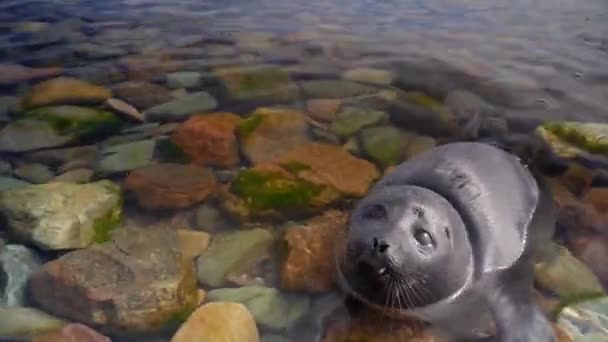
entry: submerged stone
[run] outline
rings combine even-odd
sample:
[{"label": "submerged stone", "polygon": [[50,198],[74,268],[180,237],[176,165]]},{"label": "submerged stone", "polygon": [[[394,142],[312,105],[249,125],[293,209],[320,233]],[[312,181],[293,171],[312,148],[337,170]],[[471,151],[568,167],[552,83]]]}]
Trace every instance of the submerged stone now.
[{"label": "submerged stone", "polygon": [[546,142],[556,154],[563,158],[585,157],[590,154],[600,155],[603,158],[608,158],[608,124],[606,124],[566,121],[564,122],[547,122],[538,127],[536,131]]},{"label": "submerged stone", "polygon": [[229,276],[234,275],[238,275],[249,270],[257,262],[267,255],[270,246],[274,240],[273,235],[267,230],[259,228],[246,230],[216,235],[209,248],[197,259],[197,270],[199,282],[202,284],[214,287],[219,287],[225,285]]},{"label": "submerged stone", "polygon": [[310,98],[345,98],[374,93],[377,88],[359,83],[345,80],[312,80],[310,81],[299,82],[305,97]]},{"label": "submerged stone", "polygon": [[133,81],[128,81],[116,85],[112,88],[116,97],[134,106],[140,110],[144,110],[154,106],[169,102],[174,99],[174,98],[169,89],[157,84],[153,83]]},{"label": "submerged stone", "polygon": [[34,80],[43,79],[57,76],[63,73],[64,69],[60,67],[34,68],[16,64],[0,64],[0,75],[2,75],[2,79],[0,79],[0,86],[13,85]]},{"label": "submerged stone", "polygon": [[106,88],[73,78],[69,77],[58,77],[40,83],[34,86],[28,94],[24,98],[22,103],[25,108],[31,108],[51,105],[74,104],[99,104],[112,97],[112,92]]},{"label": "submerged stone", "polygon": [[11,122],[0,130],[0,151],[9,152],[25,152],[48,148],[63,146],[75,140],[74,136],[70,134],[63,134],[57,131],[51,123],[39,120],[27,119],[19,119]]},{"label": "submerged stone", "polygon": [[102,335],[85,325],[77,323],[71,323],[56,331],[51,332],[38,335],[31,340],[31,342],[111,342],[110,338]]},{"label": "submerged stone", "polygon": [[207,295],[207,300],[211,302],[224,301],[241,303],[246,306],[260,326],[273,330],[277,330],[288,329],[296,324],[307,315],[311,307],[311,299],[307,296],[298,294],[284,293],[275,288],[271,288],[258,286],[246,286],[239,288],[226,288],[209,291]]},{"label": "submerged stone", "polygon": [[12,177],[0,176],[0,191],[2,191],[19,188],[31,185],[31,183],[13,178]]},{"label": "submerged stone", "polygon": [[201,85],[201,78],[202,76],[200,72],[192,71],[179,71],[167,75],[167,80],[166,80],[168,87],[173,89],[178,88],[184,88],[188,89],[197,88]]},{"label": "submerged stone", "polygon": [[294,148],[310,141],[307,132],[307,124],[305,115],[299,111],[289,109],[262,107],[257,109],[248,117],[237,125],[237,134],[244,154],[251,163],[256,164],[270,160]]},{"label": "submerged stone", "polygon": [[267,65],[250,67],[235,67],[223,68],[215,70],[215,74],[223,85],[232,100],[241,101],[264,100],[274,102],[289,102],[294,100],[298,95],[298,89],[291,80],[288,72],[278,67]]},{"label": "submerged stone", "polygon": [[26,163],[28,164],[23,164],[15,169],[14,175],[28,182],[37,184],[49,182],[54,176],[54,173],[46,165],[35,163]]},{"label": "submerged stone", "polygon": [[608,340],[608,297],[604,297],[582,301],[565,307],[560,312],[557,318],[558,323],[574,342],[598,342]]},{"label": "submerged stone", "polygon": [[342,78],[347,80],[359,82],[376,84],[383,85],[389,85],[396,79],[396,75],[389,71],[380,69],[370,68],[362,67],[364,68],[357,68],[346,71],[342,74]]},{"label": "submerged stone", "polygon": [[367,128],[361,131],[357,137],[363,153],[370,159],[383,168],[390,166],[396,165],[417,154],[436,146],[435,140],[429,137],[421,136],[416,134],[404,132],[393,126],[378,126]]},{"label": "submerged stone", "polygon": [[57,330],[61,328],[68,323],[64,320],[37,309],[26,307],[6,307],[0,306],[0,338],[4,339],[23,340],[28,340],[40,334]]},{"label": "submerged stone", "polygon": [[205,112],[215,109],[218,105],[217,101],[208,93],[200,91],[186,95],[165,103],[154,106],[145,110],[145,114],[148,120],[165,121],[181,121],[196,113]]},{"label": "submerged stone", "polygon": [[144,141],[131,142],[123,144],[107,146],[102,149],[100,158],[97,163],[96,170],[104,174],[113,174],[128,171],[151,164],[153,159],[156,146],[156,140],[142,140]]},{"label": "submerged stone", "polygon": [[385,112],[361,108],[347,107],[337,113],[335,118],[330,127],[331,130],[342,139],[347,139],[362,129],[366,127],[387,123],[388,119],[388,116]]},{"label": "submerged stone", "polygon": [[95,242],[102,242],[107,240],[109,234],[120,222],[122,215],[122,197],[120,188],[115,184],[106,180],[88,184],[54,183],[27,186],[0,192],[0,211],[6,219],[9,232],[13,234],[20,240],[46,250],[59,250],[79,248],[85,248]]},{"label": "submerged stone", "polygon": [[157,333],[185,320],[196,308],[198,297],[194,264],[191,258],[182,254],[180,240],[175,232],[170,229],[151,229],[123,228],[115,230],[109,242],[70,252],[46,264],[31,277],[31,292],[33,301],[43,309],[71,320],[98,328],[101,332],[111,334],[124,334]]},{"label": "submerged stone", "polygon": [[0,306],[25,306],[27,299],[27,292],[30,276],[42,266],[42,261],[35,251],[24,246],[18,245],[10,244],[0,248]]},{"label": "submerged stone", "polygon": [[23,114],[23,118],[37,120],[47,122],[61,135],[67,135],[75,138],[87,137],[96,134],[104,134],[118,131],[122,125],[122,121],[117,116],[110,112],[92,108],[68,105],[54,106],[44,107],[28,111]]},{"label": "submerged stone", "polygon": [[170,342],[222,342],[226,341],[235,342],[259,342],[260,340],[256,323],[253,317],[249,311],[243,304],[231,302],[213,302],[204,305],[197,309],[177,331]]}]

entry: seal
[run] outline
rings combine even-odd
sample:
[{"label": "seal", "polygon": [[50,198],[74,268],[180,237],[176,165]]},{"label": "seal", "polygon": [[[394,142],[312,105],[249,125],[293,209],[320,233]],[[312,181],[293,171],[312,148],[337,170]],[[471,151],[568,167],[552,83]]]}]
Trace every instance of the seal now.
[{"label": "seal", "polygon": [[553,237],[556,221],[556,207],[549,189],[514,155],[492,145],[478,142],[454,142],[435,147],[404,162],[374,184],[367,195],[358,201],[350,215],[344,242],[336,251],[338,282],[346,294],[368,306],[391,316],[416,318],[425,321],[450,340],[475,340],[507,342],[556,342],[551,323],[532,301],[533,267],[540,245]]}]

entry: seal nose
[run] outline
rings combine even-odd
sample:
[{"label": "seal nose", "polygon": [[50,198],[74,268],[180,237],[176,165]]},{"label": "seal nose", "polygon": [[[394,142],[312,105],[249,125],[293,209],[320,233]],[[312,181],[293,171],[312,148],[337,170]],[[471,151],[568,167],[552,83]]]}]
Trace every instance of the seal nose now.
[{"label": "seal nose", "polygon": [[370,250],[361,257],[358,262],[359,272],[367,274],[373,274],[381,276],[385,274],[390,265],[387,253],[390,246],[385,240],[375,237],[371,239]]},{"label": "seal nose", "polygon": [[379,239],[375,236],[372,240],[372,246],[371,244],[372,252],[374,253],[378,253],[383,254],[388,250],[390,246],[389,245],[385,240]]}]

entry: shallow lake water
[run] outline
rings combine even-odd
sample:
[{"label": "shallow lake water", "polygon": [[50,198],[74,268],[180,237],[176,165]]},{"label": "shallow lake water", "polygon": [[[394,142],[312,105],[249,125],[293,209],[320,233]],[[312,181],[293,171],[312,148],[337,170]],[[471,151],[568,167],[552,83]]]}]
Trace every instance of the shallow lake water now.
[{"label": "shallow lake water", "polygon": [[396,165],[435,146],[463,140],[491,142],[520,156],[549,184],[558,207],[556,233],[536,267],[534,298],[548,316],[563,303],[561,315],[551,318],[563,341],[608,341],[608,267],[608,11],[605,0],[520,0],[516,1],[448,0],[169,1],[157,0],[0,0],[0,331],[0,340],[56,341],[76,336],[78,341],[99,341],[90,334],[103,334],[115,341],[223,341],[218,336],[241,333],[238,342],[304,341],[323,334],[323,341],[434,341],[432,333],[422,323],[385,321],[379,313],[323,316],[341,297],[335,283],[332,253],[350,210],[375,182]]}]

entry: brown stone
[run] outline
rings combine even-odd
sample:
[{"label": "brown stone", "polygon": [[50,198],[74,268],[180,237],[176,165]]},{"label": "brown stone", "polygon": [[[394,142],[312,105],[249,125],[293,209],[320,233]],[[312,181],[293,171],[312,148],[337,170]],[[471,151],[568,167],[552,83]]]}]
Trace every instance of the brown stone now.
[{"label": "brown stone", "polygon": [[209,169],[193,165],[174,164],[170,163],[154,164],[133,170],[128,176],[124,185],[126,189],[134,194],[138,203],[142,208],[151,210],[162,209],[169,209],[186,208],[203,201],[215,190],[217,182],[213,172]]},{"label": "brown stone", "polygon": [[0,64],[0,75],[3,75],[0,79],[0,86],[13,85],[24,82],[58,76],[63,73],[64,69],[61,67],[32,68],[16,64]]},{"label": "brown stone", "polygon": [[306,108],[308,113],[311,118],[320,122],[325,123],[330,123],[335,120],[335,116],[341,104],[341,99],[313,99],[306,102]]},{"label": "brown stone", "polygon": [[85,325],[77,323],[73,323],[67,325],[59,331],[48,333],[34,337],[31,342],[111,342],[111,339],[93,330]]},{"label": "brown stone", "polygon": [[195,258],[203,254],[205,250],[209,247],[210,235],[207,233],[198,231],[190,230],[180,229],[176,231],[181,244],[181,252],[187,257],[191,258]]},{"label": "brown stone", "polygon": [[601,213],[608,214],[608,188],[592,188],[587,192],[583,198],[584,201],[592,205],[595,209]]},{"label": "brown stone", "polygon": [[120,62],[129,80],[149,80],[157,76],[161,76],[168,72],[176,71],[180,68],[180,64],[177,62],[171,62],[168,58],[161,56],[131,56],[125,58]]},{"label": "brown stone", "polygon": [[573,234],[574,236],[570,237],[569,240],[568,246],[574,255],[589,267],[590,270],[598,277],[604,288],[608,288],[608,263],[605,261],[608,260],[608,236],[601,234]]},{"label": "brown stone", "polygon": [[44,81],[35,85],[23,99],[22,103],[23,107],[27,109],[35,107],[50,105],[73,104],[97,104],[102,103],[113,95],[109,89],[83,81],[74,78],[62,76]]},{"label": "brown stone", "polygon": [[199,115],[194,115],[177,127],[171,138],[172,142],[182,149],[194,163],[207,166],[214,166],[224,168],[229,168],[237,166],[239,162],[238,142],[235,134],[235,128],[241,118],[233,113],[217,113],[219,114]]},{"label": "brown stone", "polygon": [[130,104],[140,110],[144,110],[153,106],[171,101],[174,97],[169,89],[157,84],[145,82],[128,81],[118,84],[113,87],[114,95],[118,98]]},{"label": "brown stone", "polygon": [[70,170],[59,175],[53,178],[50,182],[68,182],[83,183],[87,183],[91,181],[94,175],[94,171],[89,169],[83,168],[76,169]]},{"label": "brown stone", "polygon": [[303,166],[298,168],[297,175],[298,177],[314,184],[331,185],[339,191],[348,195],[361,196],[365,195],[374,180],[380,176],[378,169],[371,163],[363,159],[352,156],[344,147],[315,142],[299,146],[280,156],[274,162],[288,169],[294,165]]},{"label": "brown stone", "polygon": [[560,176],[560,179],[566,188],[574,194],[579,195],[584,193],[590,189],[593,180],[594,174],[591,170],[577,163],[571,163],[568,167],[566,171]]},{"label": "brown stone", "polygon": [[213,302],[208,303],[197,309],[179,329],[170,341],[173,342],[259,342],[260,339],[255,320],[249,311],[243,304],[228,302]]},{"label": "brown stone", "polygon": [[331,210],[308,221],[300,226],[289,228],[283,238],[288,250],[282,269],[281,280],[281,287],[287,290],[302,291],[313,293],[323,293],[331,290],[334,285],[335,278],[334,253],[336,246],[336,240],[340,237],[346,226],[347,215],[339,211]]},{"label": "brown stone", "polygon": [[240,128],[239,137],[243,152],[249,161],[255,164],[266,162],[273,159],[281,154],[310,141],[307,132],[307,127],[306,116],[302,113],[293,109],[261,107],[255,110],[254,113],[243,122],[244,127]]},{"label": "brown stone", "polygon": [[114,231],[109,241],[85,249],[75,250],[47,263],[33,275],[30,282],[31,294],[33,302],[47,312],[67,319],[94,327],[104,334],[129,333],[155,333],[174,323],[176,317],[187,315],[195,308],[198,300],[196,275],[193,260],[184,256],[176,233],[169,229],[146,229],[120,228]]}]

